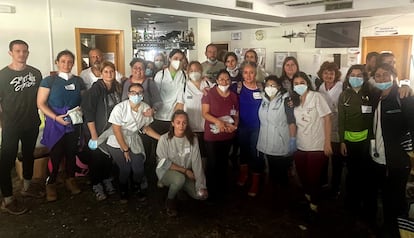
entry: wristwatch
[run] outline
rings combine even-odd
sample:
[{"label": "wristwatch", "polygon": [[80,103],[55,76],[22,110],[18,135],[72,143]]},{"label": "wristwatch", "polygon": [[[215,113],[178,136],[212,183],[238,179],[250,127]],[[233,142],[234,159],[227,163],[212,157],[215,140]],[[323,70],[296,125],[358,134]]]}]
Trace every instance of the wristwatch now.
[{"label": "wristwatch", "polygon": [[126,150],[122,149],[123,152],[129,152],[130,150],[129,146]]}]

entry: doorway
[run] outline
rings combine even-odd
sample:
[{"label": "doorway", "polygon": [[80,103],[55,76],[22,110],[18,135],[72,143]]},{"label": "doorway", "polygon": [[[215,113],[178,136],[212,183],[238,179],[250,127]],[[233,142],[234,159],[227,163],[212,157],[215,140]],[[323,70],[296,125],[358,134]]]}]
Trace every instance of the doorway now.
[{"label": "doorway", "polygon": [[86,28],[75,28],[76,48],[76,55],[77,71],[79,75],[82,70],[82,65],[88,64],[88,53],[91,48],[96,48],[100,49],[103,53],[105,59],[110,61],[114,63],[118,72],[125,76],[124,38],[124,34],[123,30],[94,29]]},{"label": "doorway", "polygon": [[370,52],[374,51],[380,53],[384,51],[392,52],[395,56],[396,62],[396,69],[398,74],[398,78],[403,79],[409,79],[410,73],[411,56],[412,44],[412,35],[401,35],[397,36],[389,36],[367,37],[362,37],[362,62],[365,63],[365,56]]},{"label": "doorway", "polygon": [[224,62],[222,63],[226,63],[224,61],[224,57],[227,52],[228,52],[229,48],[228,43],[214,43],[214,44],[217,48],[217,58],[218,60]]}]

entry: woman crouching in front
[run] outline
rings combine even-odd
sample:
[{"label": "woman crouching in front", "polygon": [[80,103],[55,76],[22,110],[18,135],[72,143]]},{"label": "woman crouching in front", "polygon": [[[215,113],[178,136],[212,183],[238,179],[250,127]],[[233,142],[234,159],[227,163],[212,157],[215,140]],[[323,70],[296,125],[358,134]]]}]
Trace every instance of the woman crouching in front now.
[{"label": "woman crouching in front", "polygon": [[167,216],[177,216],[176,203],[176,195],[181,190],[186,191],[189,195],[195,199],[207,199],[207,192],[205,175],[203,170],[201,157],[197,138],[190,128],[187,113],[181,110],[177,110],[173,114],[169,131],[161,136],[157,146],[156,153],[159,160],[156,170],[157,176],[161,184],[169,187],[166,203]]}]

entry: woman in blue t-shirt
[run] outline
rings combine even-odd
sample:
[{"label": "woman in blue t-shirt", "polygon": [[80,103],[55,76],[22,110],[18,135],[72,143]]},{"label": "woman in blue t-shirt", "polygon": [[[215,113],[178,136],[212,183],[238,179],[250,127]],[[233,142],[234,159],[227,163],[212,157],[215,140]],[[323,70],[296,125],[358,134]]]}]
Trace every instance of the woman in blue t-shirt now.
[{"label": "woman in blue t-shirt", "polygon": [[256,82],[256,64],[247,62],[243,67],[242,71],[243,79],[242,85],[239,93],[240,119],[238,135],[240,146],[240,174],[237,182],[239,186],[244,186],[248,178],[248,171],[249,165],[252,172],[252,182],[249,190],[248,195],[253,197],[257,195],[260,176],[260,171],[263,166],[260,160],[258,159],[256,146],[257,144],[260,126],[260,122],[258,114],[258,110],[262,101],[262,92],[261,94],[262,85]]},{"label": "woman in blue t-shirt", "polygon": [[72,74],[71,73],[75,57],[73,53],[68,50],[64,50],[57,55],[56,64],[59,72],[55,75],[46,77],[42,80],[38,91],[37,100],[38,108],[46,115],[46,119],[43,137],[41,141],[50,151],[50,159],[52,164],[52,168],[47,179],[46,192],[48,201],[53,201],[57,200],[56,184],[55,184],[61,160],[65,158],[66,172],[67,178],[65,182],[67,187],[73,195],[81,192],[74,180],[76,163],[76,153],[78,149],[79,131],[81,121],[72,121],[71,117],[68,115],[68,111],[79,106],[81,102],[81,91],[85,90],[85,86],[81,78]]}]

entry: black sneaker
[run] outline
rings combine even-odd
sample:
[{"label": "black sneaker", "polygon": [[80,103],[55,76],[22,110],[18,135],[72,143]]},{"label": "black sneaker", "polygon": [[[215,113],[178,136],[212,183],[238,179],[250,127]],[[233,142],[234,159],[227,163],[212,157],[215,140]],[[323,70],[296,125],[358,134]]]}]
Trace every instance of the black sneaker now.
[{"label": "black sneaker", "polygon": [[1,204],[1,210],[10,214],[15,215],[20,215],[25,213],[29,210],[24,206],[25,205],[16,199],[14,197],[13,199],[10,203],[6,205],[5,201],[3,200]]}]

